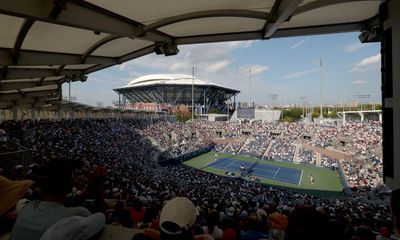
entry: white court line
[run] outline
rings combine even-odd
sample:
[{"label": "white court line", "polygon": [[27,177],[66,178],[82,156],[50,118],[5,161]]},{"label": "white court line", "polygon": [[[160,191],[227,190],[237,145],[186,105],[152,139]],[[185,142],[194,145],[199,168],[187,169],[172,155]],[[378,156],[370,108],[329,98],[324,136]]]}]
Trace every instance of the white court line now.
[{"label": "white court line", "polygon": [[298,185],[299,187],[301,184],[303,174],[303,170],[302,168],[301,173],[300,179]]},{"label": "white court line", "polygon": [[223,169],[228,170],[232,170],[233,172],[233,170],[227,167],[233,163],[234,162],[230,162],[229,164],[223,167]]},{"label": "white court line", "polygon": [[274,175],[272,179],[275,179],[275,177],[280,170],[281,169],[280,166]]}]

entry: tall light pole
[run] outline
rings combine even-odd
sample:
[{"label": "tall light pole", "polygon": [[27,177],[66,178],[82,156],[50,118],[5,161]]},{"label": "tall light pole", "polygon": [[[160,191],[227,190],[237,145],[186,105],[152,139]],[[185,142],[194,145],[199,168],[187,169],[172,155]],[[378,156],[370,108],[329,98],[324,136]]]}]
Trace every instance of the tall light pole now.
[{"label": "tall light pole", "polygon": [[320,117],[322,120],[323,116],[323,67],[322,58],[320,58]]},{"label": "tall light pole", "polygon": [[192,123],[194,120],[194,71],[195,73],[194,67],[192,67]]},{"label": "tall light pole", "polygon": [[249,67],[249,106],[251,106],[252,96],[252,82],[251,84],[252,79],[250,78],[252,78],[251,71],[251,67]]},{"label": "tall light pole", "polygon": [[305,118],[305,103],[307,99],[307,97],[305,96],[301,96],[300,99],[301,100],[303,101],[303,118]]},{"label": "tall light pole", "polygon": [[275,93],[273,94],[271,94],[269,95],[272,100],[273,104],[272,102],[272,108],[273,118],[273,122],[274,120],[274,105],[275,101],[278,97],[279,95]]},{"label": "tall light pole", "polygon": [[363,110],[363,104],[362,99],[369,99],[370,97],[370,95],[368,94],[359,94],[357,95],[353,95],[354,99],[360,99],[360,106],[362,112]]}]

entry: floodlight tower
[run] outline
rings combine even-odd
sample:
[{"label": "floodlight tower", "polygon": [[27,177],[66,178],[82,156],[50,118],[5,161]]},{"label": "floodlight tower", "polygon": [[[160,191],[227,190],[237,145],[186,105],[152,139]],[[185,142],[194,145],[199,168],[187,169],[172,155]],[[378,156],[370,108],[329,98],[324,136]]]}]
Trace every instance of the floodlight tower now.
[{"label": "floodlight tower", "polygon": [[368,94],[360,94],[352,96],[355,98],[353,99],[360,99],[360,107],[362,112],[363,110],[363,104],[362,99],[369,99],[370,97],[370,95]]},{"label": "floodlight tower", "polygon": [[251,106],[252,96],[252,80],[251,67],[249,67],[249,106]]},{"label": "floodlight tower", "polygon": [[320,119],[324,118],[323,117],[323,62],[321,57],[320,59]]},{"label": "floodlight tower", "polygon": [[275,93],[271,94],[269,94],[270,99],[271,98],[273,103],[272,104],[272,108],[273,118],[273,122],[274,120],[274,105],[275,101],[278,97],[279,95]]},{"label": "floodlight tower", "polygon": [[305,104],[307,100],[307,96],[301,96],[300,99],[301,100],[303,101],[303,112],[302,115],[303,113],[303,118],[305,118]]},{"label": "floodlight tower", "polygon": [[194,120],[194,79],[195,69],[196,68],[192,67],[192,114],[191,119],[192,117],[192,123]]}]

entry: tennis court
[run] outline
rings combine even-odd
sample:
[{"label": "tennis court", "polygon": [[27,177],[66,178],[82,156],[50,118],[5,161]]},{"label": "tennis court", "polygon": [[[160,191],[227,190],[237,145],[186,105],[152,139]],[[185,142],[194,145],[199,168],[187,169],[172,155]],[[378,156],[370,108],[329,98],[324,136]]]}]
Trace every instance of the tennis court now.
[{"label": "tennis court", "polygon": [[240,172],[240,167],[242,166],[250,171],[248,173],[256,177],[272,179],[278,181],[299,185],[300,185],[302,175],[303,171],[302,169],[281,167],[267,164],[264,163],[243,161],[235,159],[229,158],[220,158],[213,162],[207,166],[225,170],[227,171]]}]

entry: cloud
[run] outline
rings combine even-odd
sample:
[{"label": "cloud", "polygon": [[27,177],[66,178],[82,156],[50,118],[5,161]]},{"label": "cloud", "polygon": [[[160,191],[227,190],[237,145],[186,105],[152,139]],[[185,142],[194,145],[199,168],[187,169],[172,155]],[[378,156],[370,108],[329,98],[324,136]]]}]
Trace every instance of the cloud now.
[{"label": "cloud", "polygon": [[379,69],[381,62],[381,55],[379,54],[373,56],[365,58],[359,62],[354,64],[350,72],[364,72]]},{"label": "cloud", "polygon": [[[164,56],[158,56],[154,54],[148,55],[122,64],[118,66],[118,70],[122,72],[127,73],[130,75],[137,75],[136,73],[143,69],[148,72],[169,73],[191,73],[192,66],[206,74],[221,72],[225,72],[227,69],[235,60],[233,52],[238,49],[244,49],[248,48],[252,45],[253,41],[237,41],[235,42],[214,43],[206,44],[184,45],[179,47],[181,51],[179,55],[166,57]],[[132,70],[136,74],[129,74]]]},{"label": "cloud", "polygon": [[319,68],[317,68],[313,69],[304,71],[295,72],[284,76],[283,78],[286,79],[296,78],[311,74],[319,71]]},{"label": "cloud", "polygon": [[228,60],[221,60],[223,61],[219,61],[214,63],[207,66],[205,70],[210,73],[216,72],[221,70],[227,67],[230,63]]},{"label": "cloud", "polygon": [[351,53],[359,50],[368,46],[367,44],[363,44],[359,41],[354,41],[356,42],[351,43],[343,47],[344,52],[349,53]]},{"label": "cloud", "polygon": [[249,69],[251,69],[251,73],[253,76],[256,75],[260,74],[269,70],[269,67],[260,65],[245,65],[240,67],[238,72],[239,72],[240,75],[248,75],[249,73]]},{"label": "cloud", "polygon": [[352,83],[352,85],[361,85],[365,84],[365,81],[363,80],[354,80]]},{"label": "cloud", "polygon": [[290,46],[289,49],[292,50],[302,45],[309,40],[308,39],[308,38],[301,40],[298,42]]}]

